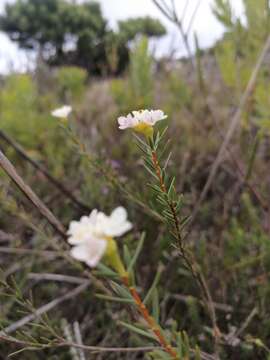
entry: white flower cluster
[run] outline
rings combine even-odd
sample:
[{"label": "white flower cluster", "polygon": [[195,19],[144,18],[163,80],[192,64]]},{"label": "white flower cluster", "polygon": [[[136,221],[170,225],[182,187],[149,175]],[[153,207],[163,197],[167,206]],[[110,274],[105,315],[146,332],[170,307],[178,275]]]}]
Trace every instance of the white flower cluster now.
[{"label": "white flower cluster", "polygon": [[[120,236],[127,232],[132,228],[132,224],[127,219],[127,211],[122,207],[117,207],[109,216],[97,210],[93,210],[89,216],[84,216],[78,221],[71,221],[67,234],[69,244],[73,246],[71,250],[71,255],[76,259],[84,262],[91,267],[95,267],[106,253],[110,253],[109,249],[111,244],[115,244],[113,238]],[[129,128],[133,128],[134,130],[142,133],[146,136],[152,136],[153,130],[153,126],[159,121],[168,118],[162,110],[142,110],[138,111],[134,111],[126,116],[120,116],[118,119],[119,129],[123,130]],[[52,115],[58,118],[67,119],[72,110],[71,106],[65,105],[51,112]],[[114,264],[120,272],[124,271],[121,261],[118,254],[114,253]]]},{"label": "white flower cluster", "polygon": [[133,111],[126,116],[120,116],[118,119],[119,129],[123,130],[129,128],[134,128],[136,131],[136,128],[143,124],[151,127],[155,125],[158,121],[165,119],[167,117],[162,110],[143,110],[139,111]]},{"label": "white flower cluster", "polygon": [[97,210],[93,210],[89,216],[84,216],[78,221],[71,221],[68,232],[68,241],[73,247],[71,250],[71,255],[76,259],[84,262],[91,267],[95,267],[99,262],[105,253],[109,239],[120,236],[127,232],[132,228],[132,224],[127,219],[127,211],[122,207],[117,207],[109,216]]}]

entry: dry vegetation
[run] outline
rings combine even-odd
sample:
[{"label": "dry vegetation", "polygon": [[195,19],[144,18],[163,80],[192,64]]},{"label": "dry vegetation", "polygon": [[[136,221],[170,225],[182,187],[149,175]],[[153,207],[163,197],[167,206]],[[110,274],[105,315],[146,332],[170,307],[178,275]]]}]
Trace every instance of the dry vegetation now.
[{"label": "dry vegetation", "polygon": [[[217,1],[216,14],[227,28],[224,38],[210,51],[202,53],[198,50],[192,66],[189,59],[180,63],[161,61],[157,64],[150,56],[146,39],[140,39],[132,51],[129,69],[123,77],[109,79],[88,79],[84,70],[74,67],[51,69],[39,64],[34,74],[13,74],[2,79],[0,96],[0,147],[22,178],[66,228],[72,219],[76,219],[96,207],[108,213],[119,204],[127,208],[135,229],[118,242],[126,265],[138,247],[141,235],[145,231],[145,240],[135,267],[137,290],[143,298],[151,288],[147,304],[173,343],[183,344],[181,359],[270,359],[269,281],[270,259],[269,157],[270,100],[269,95],[269,17],[260,1],[255,6],[253,1],[246,1],[248,27],[241,26],[221,1]],[[0,360],[23,348],[14,358],[25,360],[58,359],[170,359],[147,334],[145,323],[130,304],[131,300],[106,267],[102,266],[92,271],[70,258],[68,245],[63,239],[3,171],[0,175],[0,207],[1,327]],[[205,296],[204,290],[188,266],[177,242],[165,223],[156,195],[147,184],[152,181],[143,164],[142,155],[131,132],[118,130],[116,120],[119,115],[141,108],[161,108],[169,116],[159,128],[160,132],[168,125],[166,136],[169,140],[165,173],[176,177],[175,191],[185,196],[179,218],[190,217],[183,231],[186,249],[211,296]],[[74,106],[71,126],[68,130],[50,115],[50,110],[65,102]]]}]

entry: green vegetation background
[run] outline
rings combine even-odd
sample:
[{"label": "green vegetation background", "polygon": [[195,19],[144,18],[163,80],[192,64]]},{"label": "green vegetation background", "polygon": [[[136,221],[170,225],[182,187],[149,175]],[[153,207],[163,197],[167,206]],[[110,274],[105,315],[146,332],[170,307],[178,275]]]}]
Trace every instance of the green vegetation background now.
[{"label": "green vegetation background", "polygon": [[[118,78],[99,78],[76,66],[49,67],[40,63],[34,74],[12,74],[1,79],[0,102],[0,125],[3,130],[24,147],[28,155],[42,164],[78,198],[91,208],[97,207],[109,213],[118,203],[125,206],[135,227],[134,234],[127,237],[127,245],[133,251],[136,247],[140,232],[146,230],[146,241],[137,266],[137,275],[141,290],[150,287],[157,267],[163,268],[158,288],[161,301],[160,314],[161,323],[170,323],[175,318],[181,330],[186,330],[192,344],[199,344],[202,349],[210,350],[209,321],[199,301],[200,295],[189,274],[181,265],[165,227],[121,190],[125,188],[143,202],[151,203],[154,197],[147,186],[148,176],[142,165],[139,151],[131,140],[131,133],[118,131],[116,118],[134,109],[159,108],[169,115],[167,121],[171,155],[167,170],[176,177],[176,189],[184,194],[186,216],[191,213],[209,173],[209,169],[218,150],[232,115],[238,104],[263,44],[269,32],[269,13],[264,1],[245,0],[246,26],[234,17],[225,0],[216,0],[214,13],[227,30],[225,36],[210,51],[201,51],[197,48],[195,73],[187,61],[155,61],[149,52],[147,38],[141,37],[136,40],[130,54],[130,62],[125,72]],[[234,326],[240,327],[253,309],[257,308],[257,315],[248,325],[242,337],[242,345],[221,348],[223,359],[269,359],[269,354],[264,345],[270,344],[270,290],[269,281],[270,261],[269,212],[265,211],[241,178],[233,160],[228,152],[188,237],[188,241],[206,276],[215,302],[225,305],[217,310],[221,332],[230,333]],[[241,167],[252,165],[249,180],[257,188],[265,202],[269,204],[269,179],[270,79],[268,55],[231,147]],[[127,317],[128,311],[119,304],[111,304],[95,297],[95,288],[83,293],[79,301],[74,300],[54,310],[50,316],[52,323],[59,324],[63,318],[71,322],[75,319],[80,322],[85,343],[106,346],[132,346],[145,345],[141,338],[118,325],[118,319]],[[52,230],[1,172],[0,177],[0,230],[12,236],[7,246],[44,250],[53,249],[53,242],[57,242]],[[61,273],[77,276],[82,274],[63,258],[51,260],[41,256],[0,253],[0,265],[6,277],[13,276],[24,296],[32,296],[36,307],[48,302],[69,288],[70,284],[28,281],[29,272]],[[83,214],[42,175],[21,159],[15,151],[1,140],[0,145],[24,179],[65,224]],[[74,108],[75,127],[90,157],[81,156],[50,111],[63,103],[70,103]],[[72,359],[69,349],[48,349],[37,353],[28,351],[18,354],[17,359]],[[1,301],[1,325],[6,326],[22,316],[19,304],[3,297]],[[140,359],[147,355],[102,353],[94,359]],[[16,349],[16,345],[0,343],[0,360]],[[216,113],[215,123],[209,115],[205,103],[206,96]],[[39,329],[31,329],[33,336],[39,336]],[[256,143],[255,160],[251,157]]]}]

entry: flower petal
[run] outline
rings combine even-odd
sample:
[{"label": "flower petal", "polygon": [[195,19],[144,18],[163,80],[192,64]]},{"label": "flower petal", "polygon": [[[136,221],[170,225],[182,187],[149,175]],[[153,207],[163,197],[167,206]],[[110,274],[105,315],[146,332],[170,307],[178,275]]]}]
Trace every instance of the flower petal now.
[{"label": "flower petal", "polygon": [[107,246],[107,241],[105,240],[92,238],[92,239],[85,243],[74,246],[71,250],[71,256],[77,260],[85,262],[88,266],[93,267],[97,266],[104,254]]},{"label": "flower petal", "polygon": [[110,218],[118,222],[121,222],[126,220],[127,218],[127,212],[125,208],[121,206],[120,206],[116,208],[112,211],[112,212],[110,216]]}]

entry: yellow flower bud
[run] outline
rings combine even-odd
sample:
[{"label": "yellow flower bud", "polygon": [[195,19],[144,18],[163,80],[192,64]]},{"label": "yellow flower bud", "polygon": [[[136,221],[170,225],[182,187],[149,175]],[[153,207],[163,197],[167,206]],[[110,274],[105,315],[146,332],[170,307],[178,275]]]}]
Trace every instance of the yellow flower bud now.
[{"label": "yellow flower bud", "polygon": [[108,238],[107,241],[107,246],[105,254],[105,259],[108,264],[109,265],[122,277],[126,277],[127,275],[127,271],[126,271],[120,256],[118,248],[116,241],[112,238]]}]

